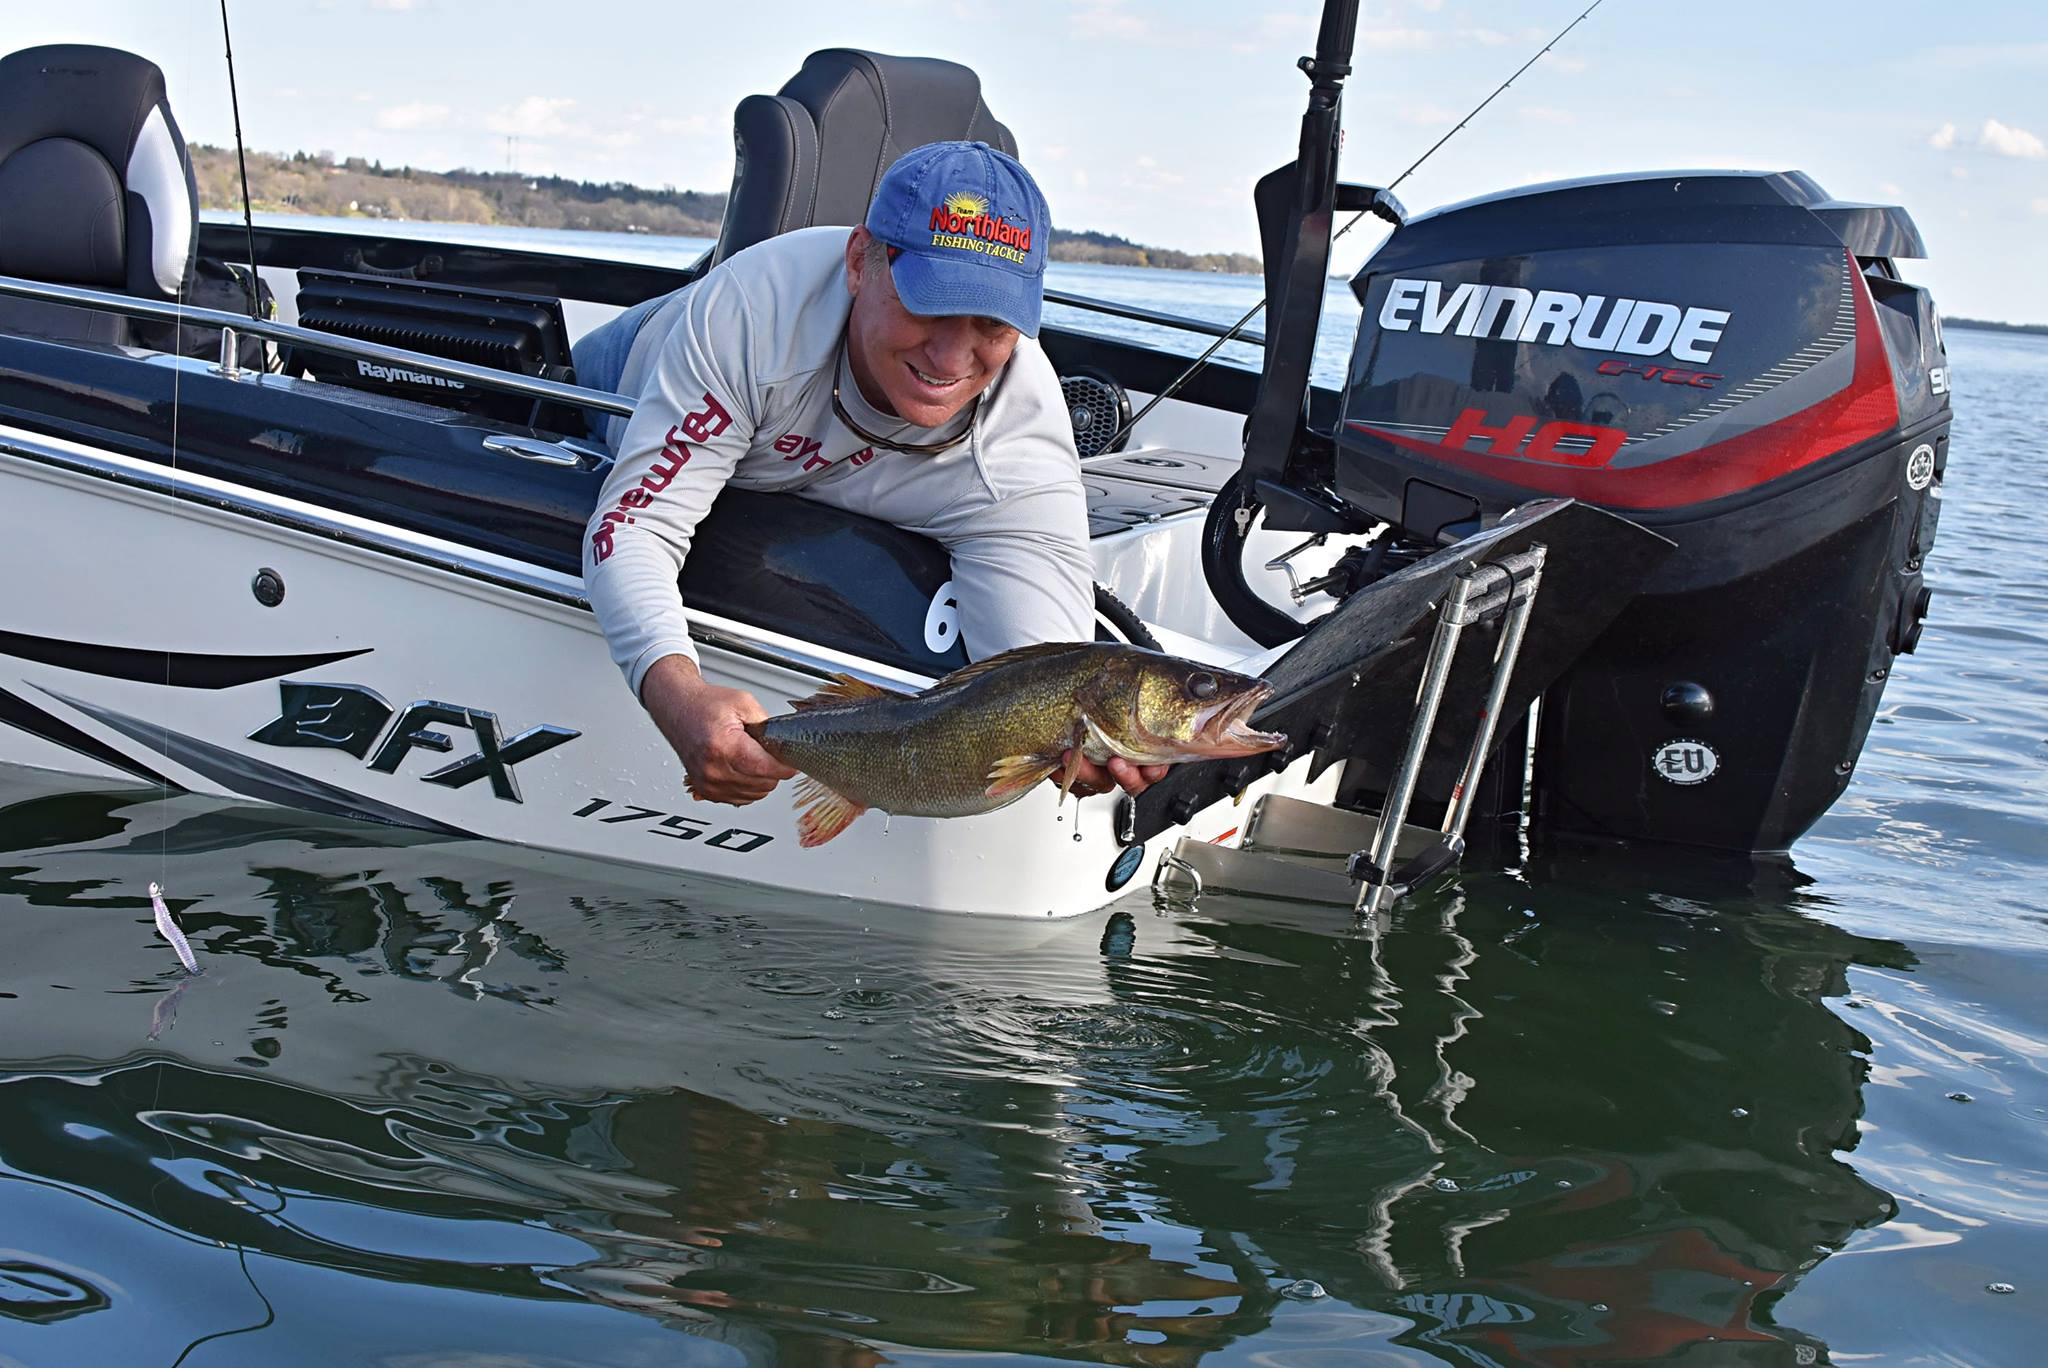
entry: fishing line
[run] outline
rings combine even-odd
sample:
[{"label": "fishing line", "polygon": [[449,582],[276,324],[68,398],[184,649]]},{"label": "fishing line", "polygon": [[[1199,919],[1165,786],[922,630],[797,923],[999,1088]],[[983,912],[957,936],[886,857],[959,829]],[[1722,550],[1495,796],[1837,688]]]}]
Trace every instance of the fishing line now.
[{"label": "fishing line", "polygon": [[242,196],[249,261],[249,276],[245,283],[251,320],[260,320],[258,279],[251,204],[247,177],[245,149],[239,113],[238,94],[228,17],[227,0],[221,0],[221,13]]},{"label": "fishing line", "polygon": [[[1593,0],[1585,10],[1555,35],[1443,135],[1385,188],[1388,193],[1396,188],[1540,59],[1605,1]],[[1207,365],[1220,348],[1235,337],[1266,307],[1267,301],[1262,297],[1186,369],[1143,406],[1134,416],[1121,425],[1102,449],[1110,452],[1149,413]],[[1341,238],[1372,210],[1364,208],[1331,235],[1332,244]]]}]

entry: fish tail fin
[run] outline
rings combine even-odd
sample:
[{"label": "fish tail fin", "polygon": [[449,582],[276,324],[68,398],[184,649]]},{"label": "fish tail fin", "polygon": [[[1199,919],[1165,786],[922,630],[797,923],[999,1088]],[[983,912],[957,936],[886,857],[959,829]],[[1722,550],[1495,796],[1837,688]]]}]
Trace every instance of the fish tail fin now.
[{"label": "fish tail fin", "polygon": [[1060,769],[1059,755],[1021,754],[1006,757],[996,762],[988,774],[989,783],[984,792],[988,798],[1014,798]]},{"label": "fish tail fin", "polygon": [[867,809],[808,775],[799,778],[794,791],[795,804],[801,810],[798,820],[799,846],[811,849],[832,840]]}]

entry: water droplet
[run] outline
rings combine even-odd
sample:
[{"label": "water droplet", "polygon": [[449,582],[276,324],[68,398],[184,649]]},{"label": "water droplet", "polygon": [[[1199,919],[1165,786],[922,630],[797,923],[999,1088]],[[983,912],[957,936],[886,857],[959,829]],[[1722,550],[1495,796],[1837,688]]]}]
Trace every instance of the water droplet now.
[{"label": "water droplet", "polygon": [[1603,1313],[1609,1311],[1609,1306],[1604,1303],[1592,1303],[1590,1309],[1594,1311]]},{"label": "water droplet", "polygon": [[1861,1000],[1850,999],[1845,1002],[1845,1006],[1852,1009],[1862,1009],[1865,1005]]},{"label": "water droplet", "polygon": [[1572,1185],[1570,1181],[1561,1179],[1556,1181],[1556,1186],[1561,1189],[1569,1189]]},{"label": "water droplet", "polygon": [[1459,1186],[1455,1180],[1447,1177],[1442,1177],[1432,1181],[1432,1187],[1436,1190],[1442,1192],[1459,1192]]},{"label": "water droplet", "polygon": [[821,1014],[824,1019],[831,1020],[840,1020],[845,1018],[845,1011],[835,1007],[826,1009]]},{"label": "water droplet", "polygon": [[1073,841],[1080,842],[1084,840],[1082,833],[1075,831],[1072,836]]},{"label": "water droplet", "polygon": [[884,825],[883,829],[885,836],[890,833],[891,825],[891,814],[885,812],[883,815]]},{"label": "water droplet", "polygon": [[2002,1281],[1995,1281],[1987,1284],[1987,1291],[1999,1295],[2012,1294],[2017,1290],[2014,1284]]},{"label": "water droplet", "polygon": [[1676,1004],[1662,1000],[1654,1001],[1650,1004],[1653,1010],[1662,1015],[1674,1016],[1678,1010]]},{"label": "water droplet", "polygon": [[1969,1103],[1975,1100],[1972,1095],[1964,1091],[1958,1090],[1946,1094],[1948,1100],[1963,1103]]},{"label": "water droplet", "polygon": [[1281,1289],[1282,1295],[1294,1300],[1313,1300],[1325,1297],[1327,1293],[1319,1283],[1309,1279],[1300,1279],[1291,1282]]},{"label": "water droplet", "polygon": [[1731,1109],[1730,1115],[1734,1118],[1741,1119],[1747,1118],[1751,1113],[1745,1108],[1739,1106]]}]

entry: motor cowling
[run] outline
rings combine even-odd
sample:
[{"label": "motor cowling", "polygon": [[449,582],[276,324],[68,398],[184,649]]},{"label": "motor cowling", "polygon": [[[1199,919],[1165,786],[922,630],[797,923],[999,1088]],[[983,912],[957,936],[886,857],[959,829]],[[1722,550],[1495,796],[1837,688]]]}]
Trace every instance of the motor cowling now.
[{"label": "motor cowling", "polygon": [[1752,851],[1782,850],[1809,827],[1848,783],[1895,655],[1913,649],[1928,602],[1921,572],[1935,529],[1950,426],[1946,359],[1929,295],[1899,278],[1895,260],[1925,255],[1916,228],[1900,208],[1833,202],[1807,175],[1715,172],[1643,175],[1538,186],[1442,209],[1397,228],[1352,283],[1365,309],[1336,432],[1335,489],[1347,503],[1431,544],[1490,523],[1532,498],[1571,496],[1624,515],[1672,539],[1678,547],[1626,610],[1543,698],[1533,791],[1541,830]]}]

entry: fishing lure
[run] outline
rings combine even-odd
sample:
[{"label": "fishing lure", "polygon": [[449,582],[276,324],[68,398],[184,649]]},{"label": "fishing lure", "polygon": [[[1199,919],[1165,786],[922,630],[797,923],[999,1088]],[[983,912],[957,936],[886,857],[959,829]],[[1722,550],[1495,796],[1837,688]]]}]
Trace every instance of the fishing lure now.
[{"label": "fishing lure", "polygon": [[157,931],[171,944],[187,973],[196,975],[202,972],[197,962],[188,940],[173,918],[163,899],[160,885],[151,881],[149,888]]}]

